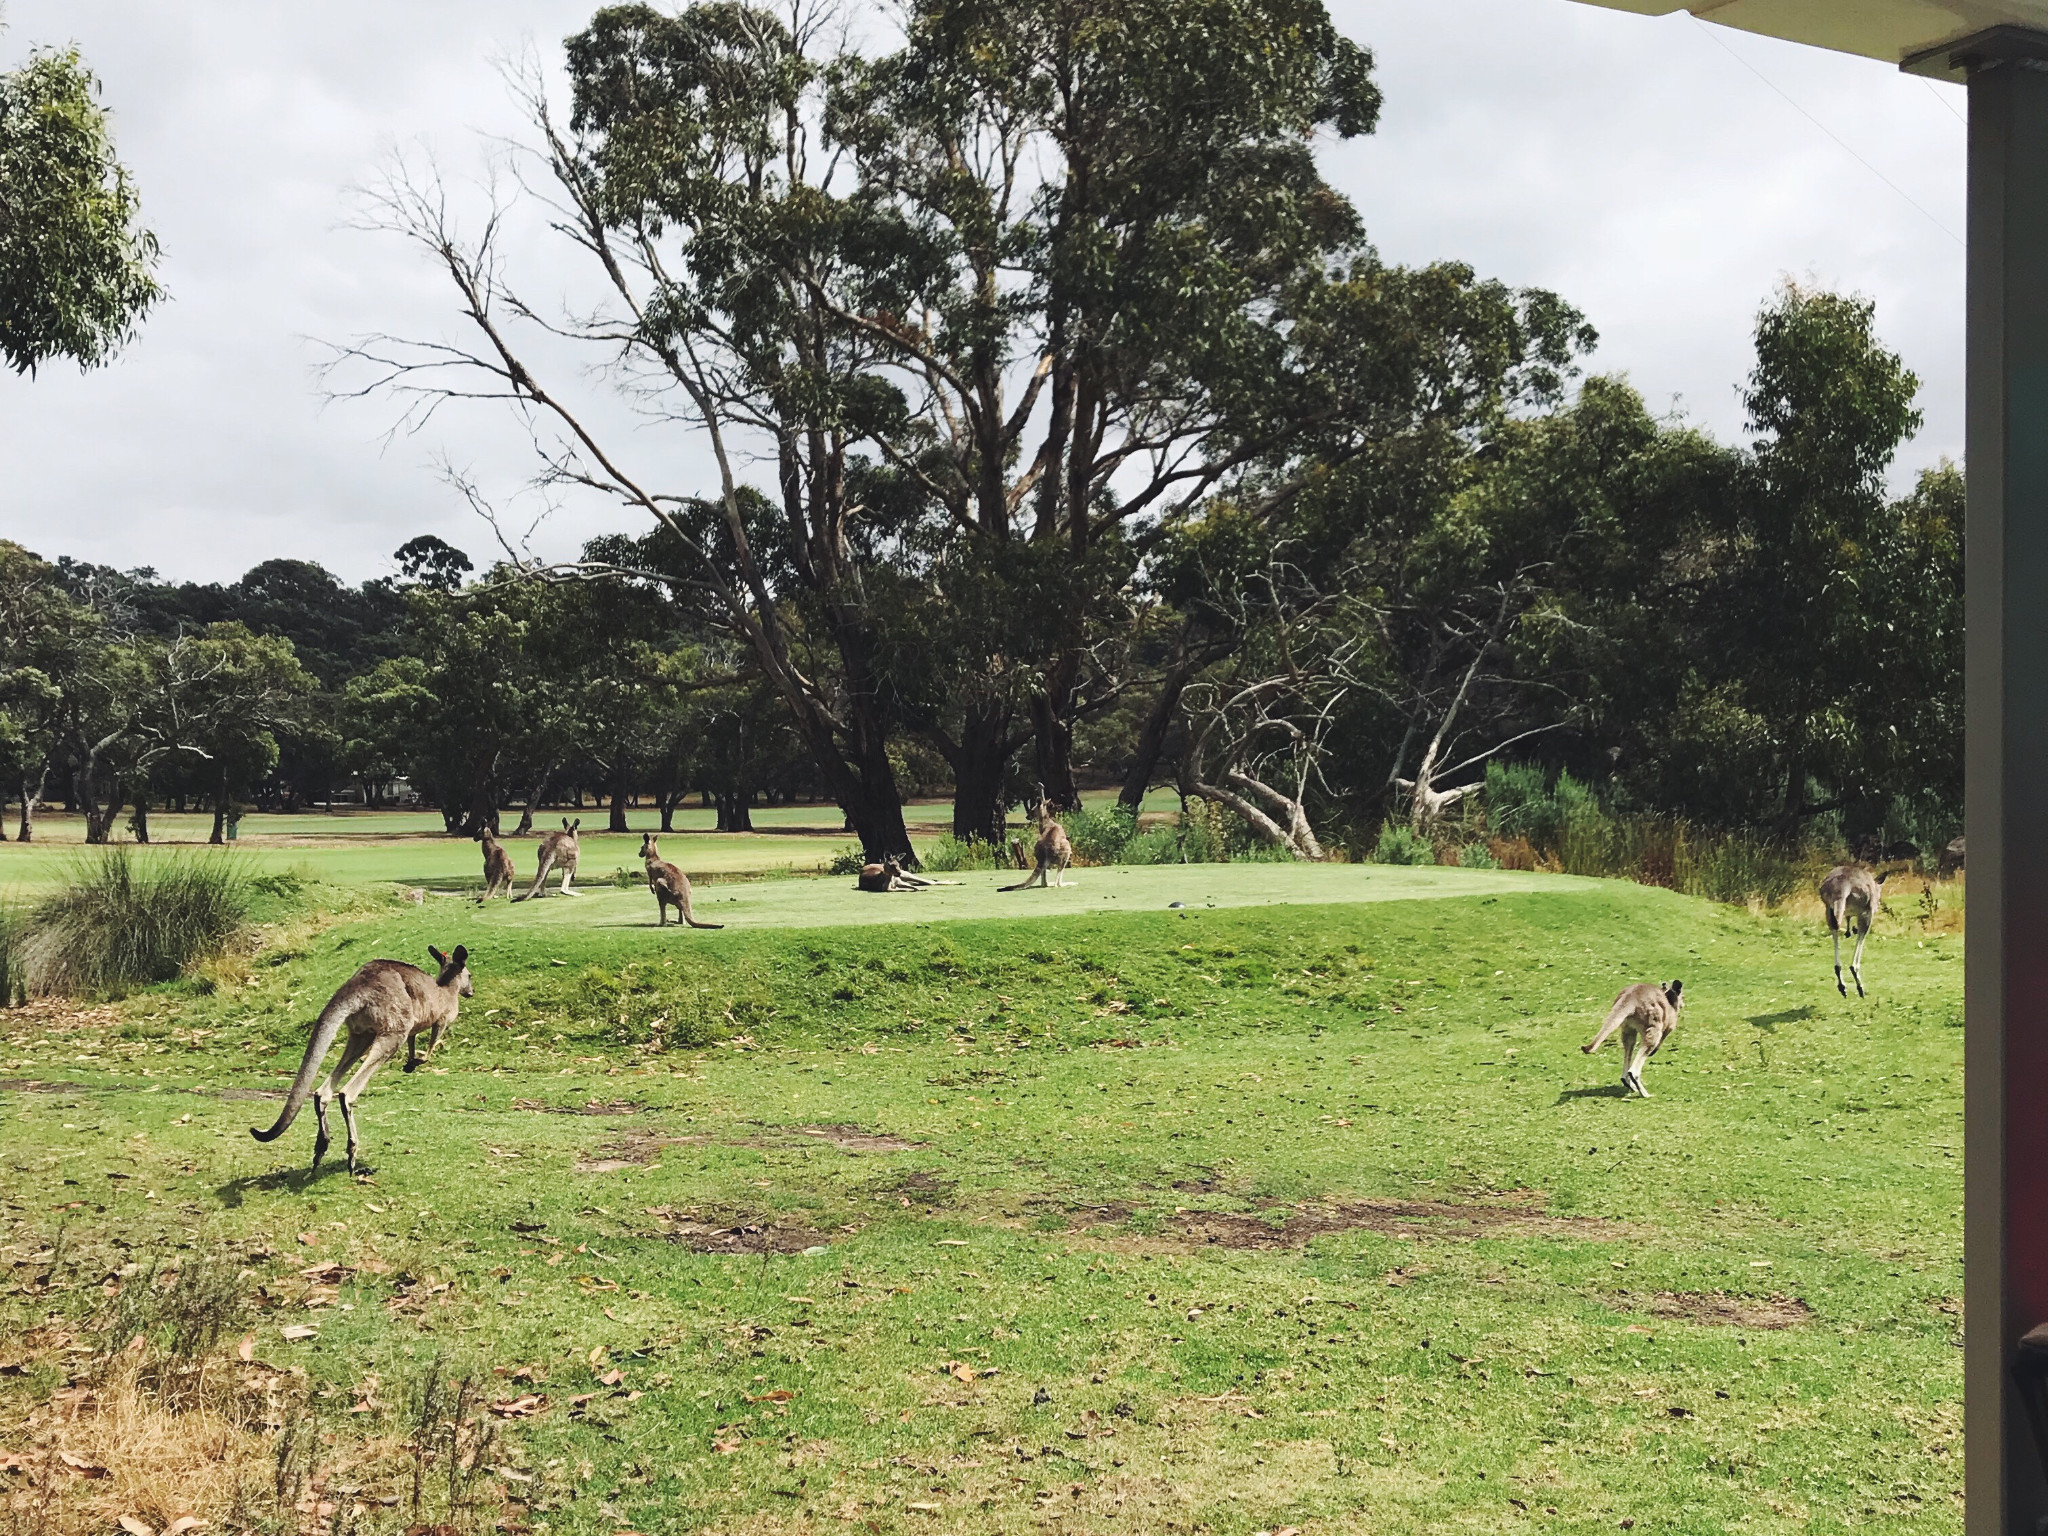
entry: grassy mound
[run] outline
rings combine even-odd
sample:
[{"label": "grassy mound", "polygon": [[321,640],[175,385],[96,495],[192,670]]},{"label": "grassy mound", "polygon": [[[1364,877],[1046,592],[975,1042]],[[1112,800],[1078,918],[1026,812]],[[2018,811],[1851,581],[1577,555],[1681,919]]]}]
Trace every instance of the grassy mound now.
[{"label": "grassy mound", "polygon": [[136,862],[125,849],[114,849],[81,864],[64,886],[36,906],[11,949],[24,987],[32,995],[94,996],[119,993],[131,987],[175,979],[191,964],[222,953],[245,929],[249,880],[239,865],[220,856],[172,857]]}]

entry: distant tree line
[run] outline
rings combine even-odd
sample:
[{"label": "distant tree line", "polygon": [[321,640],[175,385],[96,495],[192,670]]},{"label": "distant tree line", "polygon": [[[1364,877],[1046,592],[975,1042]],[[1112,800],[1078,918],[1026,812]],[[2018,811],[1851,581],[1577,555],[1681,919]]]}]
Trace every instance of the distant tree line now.
[{"label": "distant tree line", "polygon": [[[1741,447],[1652,413],[1624,379],[1580,376],[1594,332],[1559,295],[1504,286],[1459,263],[1388,265],[1314,159],[1317,139],[1371,133],[1381,105],[1370,54],[1337,33],[1319,0],[912,0],[890,45],[868,52],[764,8],[717,0],[674,11],[610,5],[566,43],[567,115],[528,81],[533,182],[547,182],[549,222],[593,285],[561,316],[521,295],[492,208],[470,236],[433,173],[396,165],[374,209],[453,285],[468,329],[452,337],[367,339],[335,350],[330,389],[391,400],[412,420],[494,399],[532,428],[545,492],[610,498],[630,528],[563,562],[511,561],[484,573],[434,539],[406,546],[397,579],[348,590],[316,567],[270,563],[228,587],[188,587],[8,553],[0,738],[25,809],[54,785],[103,837],[125,802],[143,827],[152,800],[287,804],[406,779],[460,832],[566,792],[626,803],[708,794],[735,828],[761,798],[811,795],[838,804],[869,856],[910,855],[905,798],[950,794],[955,838],[994,842],[1026,796],[1071,810],[1092,786],[1132,813],[1157,785],[1304,859],[1394,825],[1421,839],[1469,812],[1491,762],[1567,772],[1610,804],[1783,839],[1959,829],[1962,475],[1943,464],[1892,496],[1892,464],[1919,423],[1916,383],[1858,298],[1785,286],[1760,311]],[[715,484],[655,484],[645,461],[663,432],[700,449],[654,462],[716,465]],[[633,437],[612,437],[584,402],[590,378],[614,380],[636,405]],[[559,366],[580,341],[598,368]]]}]

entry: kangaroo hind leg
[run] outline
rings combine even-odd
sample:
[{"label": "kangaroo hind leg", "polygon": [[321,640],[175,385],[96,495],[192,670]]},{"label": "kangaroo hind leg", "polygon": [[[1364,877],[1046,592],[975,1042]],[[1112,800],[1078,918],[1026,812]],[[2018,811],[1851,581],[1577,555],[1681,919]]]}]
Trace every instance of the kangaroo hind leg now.
[{"label": "kangaroo hind leg", "polygon": [[358,1161],[358,1135],[353,1112],[354,1106],[377,1071],[396,1054],[399,1042],[395,1037],[383,1037],[376,1040],[365,1054],[360,1066],[338,1097],[347,1137],[346,1150],[347,1166],[350,1174],[367,1175],[375,1171]]},{"label": "kangaroo hind leg", "polygon": [[342,1055],[327,1079],[314,1093],[313,1102],[316,1119],[316,1141],[311,1167],[316,1173],[331,1142],[325,1110],[327,1101],[336,1096],[350,1071],[370,1048],[371,1037],[356,1030],[351,1022],[348,1039]]},{"label": "kangaroo hind leg", "polygon": [[1838,989],[1842,996],[1847,997],[1847,987],[1843,979],[1840,949],[1841,945],[1841,936],[1839,923],[1831,916],[1830,925],[1834,951],[1834,971]]},{"label": "kangaroo hind leg", "polygon": [[1867,915],[1860,921],[1854,953],[1851,962],[1850,970],[1855,982],[1859,999],[1867,996],[1861,976],[1860,966],[1870,927],[1870,920]]}]

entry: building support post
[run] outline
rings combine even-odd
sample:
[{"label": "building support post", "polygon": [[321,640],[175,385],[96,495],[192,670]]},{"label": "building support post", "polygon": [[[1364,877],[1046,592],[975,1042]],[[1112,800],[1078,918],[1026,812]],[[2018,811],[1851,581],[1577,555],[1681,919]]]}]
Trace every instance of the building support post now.
[{"label": "building support post", "polygon": [[2012,1371],[2019,1338],[2048,1319],[2048,34],[2002,27],[1945,51],[1969,79],[1969,171],[1966,662],[1968,876],[1972,890],[1966,968],[1966,1487],[1969,1536],[2034,1536],[2048,1512],[2048,1486]]}]

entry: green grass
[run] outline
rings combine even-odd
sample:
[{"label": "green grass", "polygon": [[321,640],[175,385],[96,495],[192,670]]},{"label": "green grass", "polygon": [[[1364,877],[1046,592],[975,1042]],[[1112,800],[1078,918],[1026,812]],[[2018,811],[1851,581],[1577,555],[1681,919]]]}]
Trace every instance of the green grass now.
[{"label": "green grass", "polygon": [[[843,880],[708,887],[725,932],[655,932],[644,891],[482,910],[453,898],[290,932],[236,992],[161,991],[82,1025],[0,1014],[11,1294],[0,1299],[10,1329],[105,1306],[99,1283],[128,1254],[233,1246],[276,1304],[254,1325],[260,1358],[304,1367],[330,1395],[335,1458],[399,1413],[346,1414],[370,1374],[394,1403],[430,1363],[531,1368],[551,1410],[507,1428],[497,1485],[535,1531],[976,1532],[1509,1530],[1528,1522],[1658,1532],[1960,1530],[1961,942],[1889,913],[1870,947],[1867,1003],[1835,996],[1820,928],[1619,883],[1434,869],[1083,870],[1068,892],[962,889],[857,901]],[[266,1149],[245,1134],[274,1108],[219,1095],[281,1088],[326,993],[365,958],[469,943],[478,992],[432,1068],[378,1080],[361,1115],[374,1182],[303,1173],[311,1126]],[[1647,1071],[1650,1101],[1618,1097],[1619,1057],[1578,1052],[1623,982],[1684,977],[1686,1022]],[[302,1267],[332,1258],[357,1272],[310,1312]],[[0,1414],[59,1384],[48,1372],[0,1378]],[[359,1531],[398,1530],[404,1519],[364,1503]],[[374,1464],[335,1481],[378,1495]],[[319,1338],[286,1344],[280,1326],[309,1320]]]}]

